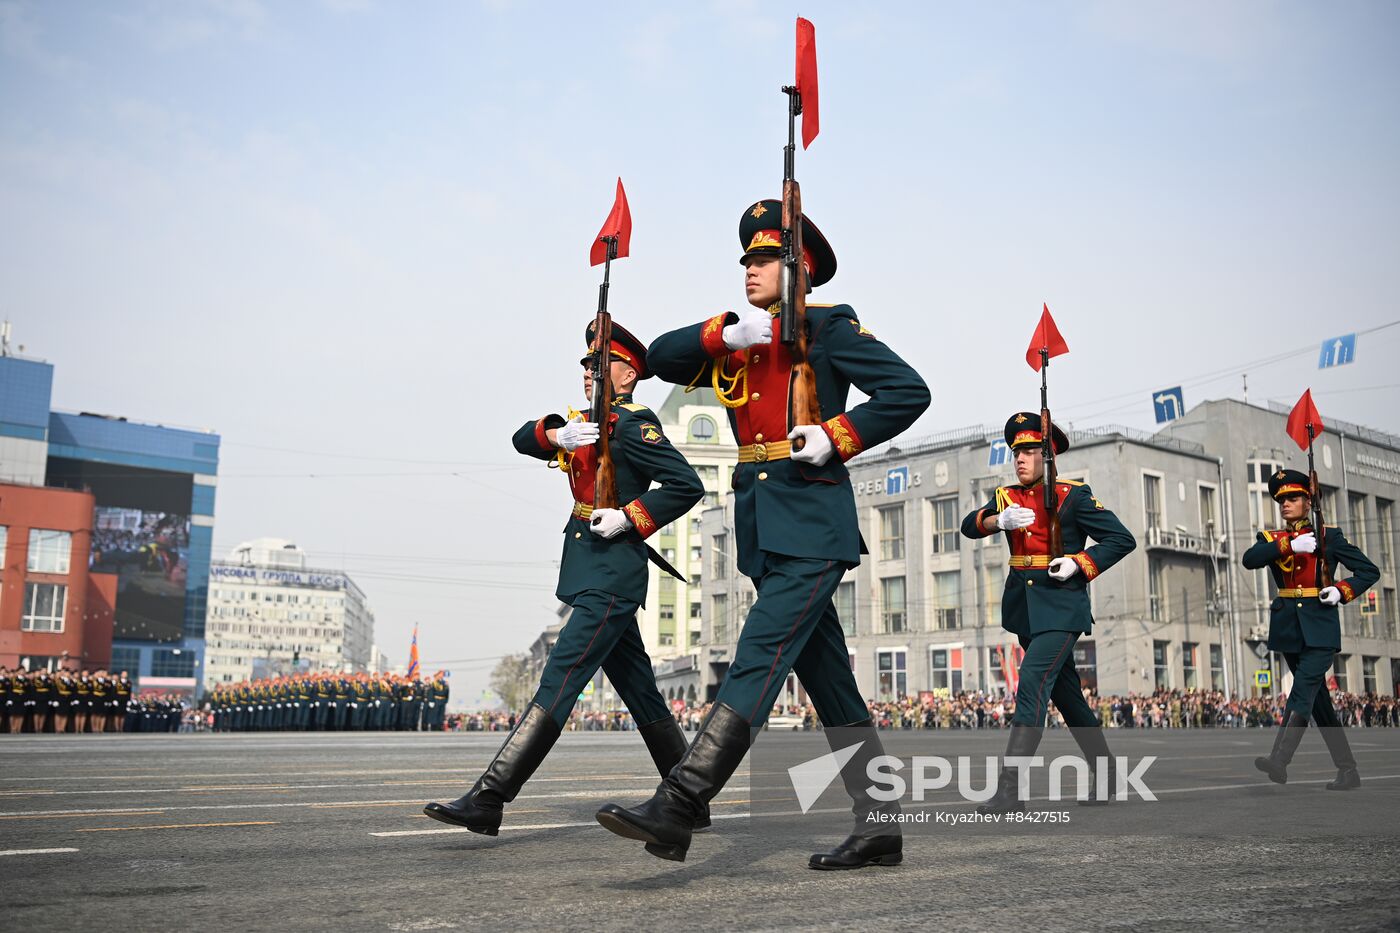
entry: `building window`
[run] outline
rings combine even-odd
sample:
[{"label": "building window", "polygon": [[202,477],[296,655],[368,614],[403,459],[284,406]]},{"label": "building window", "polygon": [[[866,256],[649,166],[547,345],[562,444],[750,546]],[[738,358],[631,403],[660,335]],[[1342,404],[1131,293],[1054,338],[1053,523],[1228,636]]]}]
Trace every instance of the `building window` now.
[{"label": "building window", "polygon": [[1381,610],[1383,614],[1385,630],[1389,638],[1393,639],[1400,638],[1400,617],[1397,617],[1397,610],[1396,589],[1392,587],[1384,587],[1381,592]]},{"label": "building window", "polygon": [[194,674],[195,655],[192,651],[177,649],[153,651],[151,676],[159,677],[192,678]]},{"label": "building window", "polygon": [[700,443],[714,443],[716,436],[716,423],[711,417],[704,415],[699,415],[691,420],[689,427],[689,436],[692,441]]},{"label": "building window", "polygon": [[906,619],[905,577],[881,578],[882,631],[886,633],[899,633],[907,630]]},{"label": "building window", "polygon": [[1348,692],[1348,685],[1347,670],[1350,654],[1337,653],[1334,657],[1333,670],[1336,683],[1336,690],[1343,692]]},{"label": "building window", "polygon": [[936,631],[957,629],[959,625],[960,585],[960,573],[956,571],[934,573],[932,577],[932,629]]},{"label": "building window", "polygon": [[1081,686],[1097,690],[1097,670],[1096,645],[1093,640],[1081,639],[1076,642],[1073,653],[1075,666],[1079,673]]},{"label": "building window", "polygon": [[933,528],[931,553],[938,554],[956,553],[959,545],[960,525],[957,515],[957,496],[949,496],[930,500]]},{"label": "building window", "polygon": [[1280,527],[1277,505],[1268,492],[1268,482],[1273,473],[1282,468],[1281,464],[1271,461],[1249,461],[1247,465],[1247,493],[1252,531],[1256,531]]},{"label": "building window", "polygon": [[698,602],[691,602],[689,606],[689,619],[693,621],[699,621],[702,617],[702,605]]},{"label": "building window", "polygon": [[719,466],[712,464],[701,464],[692,466],[706,488],[717,486],[718,482]]},{"label": "building window", "polygon": [[64,620],[66,605],[67,586],[60,584],[38,583],[26,583],[21,622],[22,631],[58,633],[64,631]]},{"label": "building window", "polygon": [[673,595],[676,587],[676,581],[674,577],[668,573],[663,572],[659,574],[659,584],[658,589],[659,593]]},{"label": "building window", "polygon": [[1163,528],[1162,476],[1153,474],[1143,473],[1143,488],[1145,523],[1146,529]]},{"label": "building window", "polygon": [[834,599],[834,606],[841,624],[843,635],[847,637],[855,637],[856,631],[855,581],[844,581],[838,585]]},{"label": "building window", "polygon": [[1153,621],[1164,621],[1166,617],[1166,602],[1163,576],[1162,563],[1159,559],[1148,557],[1148,600],[1149,618]]},{"label": "building window", "polygon": [[[1393,502],[1378,497],[1376,501],[1378,522],[1378,544],[1377,553],[1379,565],[1382,571],[1394,575],[1395,569],[1393,558],[1394,546]],[[0,547],[3,547],[3,534],[0,532]]]},{"label": "building window", "polygon": [[719,503],[719,492],[712,490],[708,490],[704,492],[702,499],[703,507],[707,509],[717,507]]},{"label": "building window", "polygon": [[1170,689],[1169,642],[1153,640],[1154,682],[1156,689]]},{"label": "building window", "polygon": [[1378,658],[1374,657],[1363,656],[1363,694],[1375,694],[1377,691],[1377,676],[1376,672],[1377,668]]},{"label": "building window", "polygon": [[907,653],[905,649],[877,650],[877,687],[879,699],[883,701],[892,701],[904,696],[907,691],[907,680],[906,663]]},{"label": "building window", "polygon": [[729,625],[727,602],[727,594],[719,593],[711,595],[712,638],[715,643],[724,643],[728,641]]},{"label": "building window", "polygon": [[139,672],[140,660],[140,653],[139,649],[127,647],[116,647],[112,648],[110,671],[118,674],[125,672],[134,677]]},{"label": "building window", "polygon": [[1189,642],[1183,642],[1183,685],[1186,690],[1194,690],[1198,688],[1197,677],[1197,656],[1198,644]]},{"label": "building window", "polygon": [[933,648],[930,653],[930,666],[931,672],[930,685],[932,690],[941,695],[955,696],[963,691],[962,649]]},{"label": "building window", "polygon": [[904,504],[895,505],[878,508],[880,528],[880,552],[882,560],[902,560],[904,556]]},{"label": "building window", "polygon": [[1348,494],[1349,525],[1346,531],[1350,541],[1365,544],[1368,540],[1365,529],[1366,521],[1365,496],[1357,494]]},{"label": "building window", "polygon": [[39,529],[30,529],[27,570],[31,572],[61,574],[69,574],[72,545],[70,532]]},{"label": "building window", "polygon": [[1224,687],[1223,655],[1221,645],[1212,643],[1209,647],[1210,675],[1210,690],[1223,691]]},{"label": "building window", "polygon": [[658,634],[658,644],[661,646],[666,647],[675,646],[674,633],[670,632],[663,632]]},{"label": "building window", "polygon": [[1216,549],[1219,532],[1218,525],[1217,490],[1213,486],[1199,485],[1198,490],[1198,499],[1201,534],[1211,542],[1212,552]]},{"label": "building window", "polygon": [[729,575],[727,556],[727,534],[712,535],[712,545],[711,556],[713,577],[717,579],[726,579]]},{"label": "building window", "polygon": [[691,518],[689,524],[689,531],[692,536],[699,536],[701,529],[701,519],[697,516]]},{"label": "building window", "polygon": [[702,557],[702,547],[699,545],[693,545],[690,549],[690,562],[695,563],[701,561]]}]

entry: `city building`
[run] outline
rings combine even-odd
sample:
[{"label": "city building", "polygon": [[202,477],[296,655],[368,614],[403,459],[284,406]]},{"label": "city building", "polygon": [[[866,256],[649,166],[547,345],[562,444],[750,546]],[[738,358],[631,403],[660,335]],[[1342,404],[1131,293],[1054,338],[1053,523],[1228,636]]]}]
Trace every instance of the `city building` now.
[{"label": "city building", "polygon": [[[1075,657],[1085,683],[1105,693],[1149,693],[1158,688],[1226,688],[1233,694],[1288,687],[1286,666],[1264,648],[1272,583],[1266,572],[1246,572],[1238,561],[1259,528],[1279,526],[1266,479],[1278,466],[1305,467],[1305,457],[1284,434],[1285,410],[1225,401],[1205,403],[1157,435],[1113,426],[1070,432],[1072,448],[1059,458],[1060,476],[1088,483],[1097,497],[1118,515],[1139,544],[1135,551],[1091,585],[1095,632],[1079,641]],[[975,427],[902,442],[862,455],[850,464],[861,530],[871,554],[841,584],[835,596],[858,684],[870,699],[1005,689],[1004,665],[1018,663],[1016,640],[1000,628],[1000,602],[1007,571],[1006,546],[1000,535],[974,541],[960,536],[961,520],[1014,478],[1000,428]],[[1396,605],[1394,501],[1400,494],[1400,438],[1335,421],[1318,447],[1325,510],[1383,569],[1375,594],[1342,609],[1343,647],[1334,672],[1341,689],[1393,693],[1400,678],[1400,627]],[[730,660],[755,592],[733,566],[731,511],[707,510],[701,523],[710,556],[703,578],[705,631],[684,674],[702,698],[712,697]],[[789,677],[780,702],[806,701],[796,677]]]},{"label": "city building", "polygon": [[55,670],[59,668],[97,670],[109,667],[111,659],[114,608],[118,581],[116,574],[89,572],[89,560],[95,499],[91,493],[0,482],[0,667]]},{"label": "city building", "polygon": [[284,539],[264,538],[235,547],[227,560],[212,562],[205,634],[206,644],[205,687],[303,671],[358,672],[376,670],[375,661],[383,662],[374,643],[374,615],[362,591],[345,572],[310,567],[304,550]]},{"label": "city building", "polygon": [[[129,671],[141,688],[194,693],[203,661],[204,625],[220,437],[212,432],[139,423],[117,416],[51,410],[53,367],[45,362],[10,355],[6,338],[0,357],[0,479],[34,488],[65,489],[83,496],[92,508],[80,530],[66,527],[74,498],[28,496],[24,519],[31,529],[66,532],[74,549],[68,566],[80,562],[101,591],[105,574],[115,577],[109,652],[105,635],[89,645],[84,637],[85,664]],[[104,614],[100,603],[74,597],[89,583],[73,579],[67,585],[65,626],[76,624],[72,608],[82,606],[81,615]],[[10,539],[8,561],[29,543]],[[50,504],[57,510],[52,516],[43,511]],[[36,657],[49,655],[35,647]]]},{"label": "city building", "polygon": [[[1400,693],[1400,606],[1397,602],[1396,549],[1396,503],[1400,496],[1400,437],[1323,415],[1326,430],[1314,445],[1323,514],[1327,524],[1339,526],[1348,540],[1360,547],[1381,570],[1380,582],[1360,599],[1341,608],[1342,649],[1334,661],[1333,674],[1340,689],[1358,692]],[[1269,476],[1281,467],[1307,471],[1307,454],[1289,439],[1284,428],[1291,407],[1275,403],[1262,407],[1233,400],[1203,402],[1159,433],[1201,444],[1223,459],[1225,500],[1233,529],[1232,550],[1236,557],[1253,542],[1258,529],[1280,527],[1281,519],[1267,488]],[[1263,657],[1273,590],[1267,570],[1247,571],[1237,565],[1235,594],[1240,628],[1252,660]],[[1266,658],[1255,666],[1272,671],[1276,680],[1287,670],[1280,658]]]}]

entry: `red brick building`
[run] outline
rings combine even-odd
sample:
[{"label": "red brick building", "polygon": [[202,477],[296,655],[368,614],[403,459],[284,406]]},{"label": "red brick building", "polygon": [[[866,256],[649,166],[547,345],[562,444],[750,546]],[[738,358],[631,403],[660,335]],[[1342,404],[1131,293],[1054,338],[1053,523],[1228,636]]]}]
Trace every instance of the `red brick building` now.
[{"label": "red brick building", "polygon": [[0,484],[0,667],[95,669],[107,668],[111,657],[117,575],[89,572],[95,497],[89,493],[46,487]]}]

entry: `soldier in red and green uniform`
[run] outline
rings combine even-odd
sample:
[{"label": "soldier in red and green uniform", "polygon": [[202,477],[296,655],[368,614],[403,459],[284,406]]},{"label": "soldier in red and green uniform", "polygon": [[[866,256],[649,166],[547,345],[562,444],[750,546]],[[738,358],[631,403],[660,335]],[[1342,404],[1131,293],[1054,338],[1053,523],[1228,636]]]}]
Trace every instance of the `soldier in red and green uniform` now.
[{"label": "soldier in red and green uniform", "polygon": [[[1009,568],[1002,603],[1002,628],[1016,635],[1023,652],[1006,759],[1031,758],[1039,745],[1050,701],[1054,702],[1089,763],[1093,778],[1088,803],[1105,803],[1113,796],[1117,773],[1098,718],[1083,697],[1080,678],[1074,663],[1074,646],[1080,637],[1093,632],[1089,583],[1135,549],[1136,542],[1118,518],[1097,499],[1086,484],[1068,480],[1056,481],[1055,492],[1064,556],[1051,558],[1040,415],[1021,411],[1008,420],[1003,434],[1013,456],[1018,483],[997,488],[991,501],[963,519],[962,535],[976,539],[1003,532],[1009,547]],[[1017,771],[1007,766],[1001,771],[996,792],[978,811],[987,813],[1022,811]],[[1051,442],[1057,455],[1069,448],[1068,438],[1053,424]],[[1100,780],[1100,762],[1106,763],[1104,780]]]},{"label": "soldier in red and green uniform", "polygon": [[[897,804],[876,804],[866,792],[865,764],[883,751],[853,674],[833,596],[846,571],[858,565],[864,549],[846,461],[908,428],[930,404],[930,392],[919,374],[861,324],[850,305],[807,304],[808,356],[815,375],[821,424],[793,425],[790,392],[794,371],[791,350],[777,339],[781,269],[781,202],[766,199],[746,207],[738,225],[748,311],[723,313],[663,335],[648,352],[657,374],[668,383],[712,386],[723,404],[740,447],[732,482],[738,569],[754,581],[758,596],[743,626],[735,654],[713,708],[682,762],[668,774],[651,800],[633,809],[610,804],[598,811],[599,822],[614,833],[640,841],[657,857],[683,861],[690,841],[692,822],[733,774],[768,716],[789,671],[796,672],[826,729],[828,740],[845,748],[860,743],[841,774],[855,802],[857,831],[832,851],[813,855],[808,867],[826,870],[896,863],[903,857],[898,823],[865,821],[874,810],[897,809]],[[801,218],[807,278],[814,289],[831,280],[837,268],[834,252],[815,224]],[[847,397],[852,385],[870,397],[863,404],[848,408]],[[863,831],[879,825],[878,835]]]},{"label": "soldier in red and green uniform", "polygon": [[1361,785],[1356,762],[1325,685],[1326,674],[1342,644],[1338,605],[1353,600],[1379,580],[1379,569],[1334,526],[1324,529],[1325,559],[1329,575],[1341,564],[1354,574],[1351,578],[1322,588],[1318,564],[1318,537],[1309,517],[1311,507],[1309,476],[1297,470],[1280,469],[1269,480],[1270,495],[1277,501],[1286,527],[1281,531],[1260,531],[1254,544],[1243,554],[1242,565],[1251,570],[1268,567],[1279,592],[1271,607],[1268,648],[1282,653],[1294,677],[1283,722],[1269,756],[1256,758],[1255,765],[1276,783],[1287,783],[1286,770],[1311,718],[1316,721],[1339,774],[1327,787],[1331,790],[1351,790]]},{"label": "soldier in red and green uniform", "polygon": [[[562,466],[574,497],[565,532],[556,596],[573,609],[550,654],[533,701],[488,768],[465,795],[447,804],[429,803],[423,811],[432,818],[488,835],[497,835],[505,803],[512,801],[552,748],[583,689],[601,666],[631,713],[661,775],[668,773],[686,749],[684,738],[659,690],[635,619],[649,588],[646,538],[685,515],[703,496],[703,486],[694,470],[663,433],[655,413],[631,400],[634,383],[650,376],[645,346],[624,328],[613,323],[609,373],[615,396],[607,426],[620,508],[593,508],[601,426],[582,419],[550,415],[524,425],[513,438],[519,453]],[[591,354],[583,359],[585,397],[592,393]],[[585,335],[589,347],[594,343],[591,325]]]}]

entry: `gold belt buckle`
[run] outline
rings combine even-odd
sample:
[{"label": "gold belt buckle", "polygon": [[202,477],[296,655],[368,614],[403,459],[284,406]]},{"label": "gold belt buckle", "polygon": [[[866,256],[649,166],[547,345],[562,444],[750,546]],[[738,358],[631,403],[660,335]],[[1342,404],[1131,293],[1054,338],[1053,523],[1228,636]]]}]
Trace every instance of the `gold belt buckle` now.
[{"label": "gold belt buckle", "polygon": [[754,456],[755,462],[766,462],[768,459],[768,453],[765,444],[754,444]]}]

